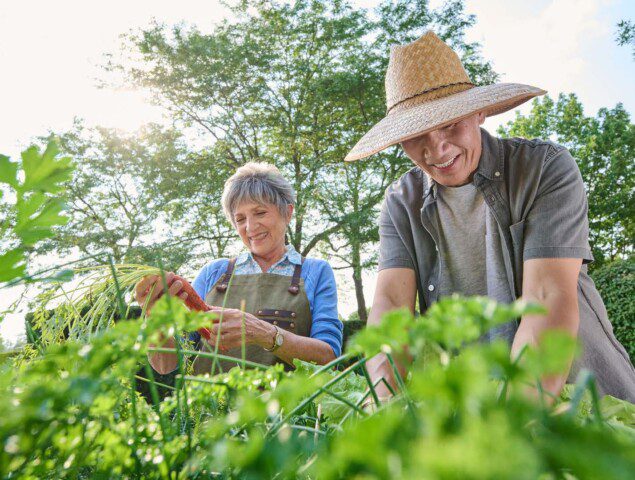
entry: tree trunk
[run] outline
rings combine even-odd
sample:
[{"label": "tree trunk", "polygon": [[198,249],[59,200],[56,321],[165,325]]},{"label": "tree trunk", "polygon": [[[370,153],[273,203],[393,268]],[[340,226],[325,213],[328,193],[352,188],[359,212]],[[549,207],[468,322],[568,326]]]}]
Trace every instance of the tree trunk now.
[{"label": "tree trunk", "polygon": [[353,277],[358,308],[358,312],[359,318],[362,322],[367,323],[367,311],[365,303],[365,299],[363,291],[363,286],[361,276],[361,271],[359,272],[354,272]]},{"label": "tree trunk", "polygon": [[360,246],[359,242],[355,241],[352,246],[352,254],[353,278],[357,302],[357,309],[360,320],[365,323],[367,322],[367,313],[362,281],[362,271],[360,251]]}]

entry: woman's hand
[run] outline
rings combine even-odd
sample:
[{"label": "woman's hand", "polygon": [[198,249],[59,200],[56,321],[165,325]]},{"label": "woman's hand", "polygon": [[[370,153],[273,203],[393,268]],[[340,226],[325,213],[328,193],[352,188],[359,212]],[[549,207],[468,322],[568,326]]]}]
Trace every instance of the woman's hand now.
[{"label": "woman's hand", "polygon": [[[146,314],[149,314],[153,306],[156,302],[164,293],[164,288],[161,275],[149,275],[140,280],[135,287],[135,298],[141,307],[146,307]],[[148,353],[148,358],[153,368],[160,374],[166,374],[171,372],[177,368],[177,356],[173,353],[156,353]],[[187,293],[181,291],[183,284],[179,281],[174,281],[174,272],[165,272],[165,278],[168,294],[182,298],[184,301],[187,297]],[[161,347],[168,348],[175,348],[174,338],[165,338],[161,333],[159,341]],[[150,348],[158,345],[149,344]]]},{"label": "woman's hand", "polygon": [[[142,278],[137,284],[135,288],[135,298],[141,307],[145,306],[147,301],[146,312],[149,313],[156,301],[164,294],[164,285],[162,282],[162,277],[158,275],[150,275]],[[186,300],[188,296],[186,292],[182,292],[183,287],[183,283],[179,280],[174,281],[175,273],[166,271],[165,276],[166,285],[168,294]]]},{"label": "woman's hand", "polygon": [[[244,338],[247,345],[253,344],[258,345],[264,348],[272,348],[276,331],[275,327],[267,322],[261,320],[249,313],[243,312],[237,309],[225,309],[218,307],[213,307],[209,312],[215,314],[216,318],[213,325],[210,329],[211,333],[211,337],[209,341],[210,345],[215,346],[220,331],[220,337],[219,348],[225,350],[241,346],[243,335],[243,323],[244,325]],[[222,312],[222,322],[219,321]]]},{"label": "woman's hand", "polygon": [[[241,346],[244,324],[244,337],[246,345],[258,345],[263,348],[269,349],[273,347],[276,328],[271,324],[258,318],[251,314],[235,309],[224,309],[220,307],[211,307],[210,312],[215,314],[214,324],[211,328],[211,337],[208,342],[212,347],[216,347],[216,339],[221,338],[217,348],[221,351]],[[330,345],[322,340],[298,335],[281,329],[280,331],[284,337],[284,343],[273,353],[277,358],[292,366],[294,359],[298,359],[323,365],[335,359],[334,351]],[[218,321],[222,311],[222,322]]]}]

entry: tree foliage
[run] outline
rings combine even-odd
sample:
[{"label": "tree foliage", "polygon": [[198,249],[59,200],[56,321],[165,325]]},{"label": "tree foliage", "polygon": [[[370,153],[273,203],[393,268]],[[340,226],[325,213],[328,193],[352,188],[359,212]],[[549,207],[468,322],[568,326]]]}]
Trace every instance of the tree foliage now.
[{"label": "tree foliage", "polygon": [[489,64],[480,57],[478,44],[465,42],[464,33],[476,20],[465,13],[462,2],[454,1],[433,12],[425,1],[384,1],[373,14],[341,0],[300,0],[291,2],[252,0],[233,3],[233,19],[220,22],[209,35],[182,25],[172,27],[156,24],[143,31],[128,36],[123,61],[112,60],[108,68],[124,72],[129,83],[153,92],[158,103],[168,108],[176,122],[185,127],[195,127],[201,135],[200,142],[214,150],[214,167],[231,170],[249,161],[266,161],[276,164],[292,183],[297,193],[297,203],[293,222],[288,231],[291,243],[306,256],[322,241],[338,247],[338,252],[352,270],[361,315],[365,314],[360,271],[374,260],[365,252],[377,237],[375,217],[385,189],[409,165],[405,158],[393,150],[354,165],[343,165],[342,160],[349,149],[385,112],[383,81],[390,45],[414,40],[431,27],[457,49],[476,83],[488,83],[496,78]]},{"label": "tree foliage", "polygon": [[626,46],[630,45],[632,49],[633,58],[635,59],[635,22],[625,20],[621,20],[616,27],[618,28],[616,37],[618,45],[622,46]]},{"label": "tree foliage", "polygon": [[210,162],[205,162],[201,171],[201,158],[208,159],[214,152],[203,152],[196,155],[189,153],[181,134],[173,129],[165,129],[156,125],[147,125],[135,134],[125,134],[116,130],[97,127],[90,130],[77,121],[73,130],[52,135],[59,139],[62,150],[76,159],[78,166],[72,180],[68,185],[68,205],[72,216],[70,222],[58,230],[58,234],[39,248],[40,253],[55,251],[63,254],[78,249],[83,256],[97,255],[97,262],[107,263],[110,256],[115,263],[156,263],[159,256],[166,268],[174,269],[196,257],[197,247],[222,255],[230,238],[229,229],[219,206],[223,172],[211,168]]},{"label": "tree foliage", "polygon": [[567,147],[577,161],[587,190],[588,197],[591,246],[598,266],[604,261],[627,256],[632,252],[635,241],[635,126],[621,103],[611,109],[601,108],[595,117],[585,116],[581,103],[575,94],[561,94],[556,102],[548,96],[533,101],[531,112],[525,116],[518,114],[514,120],[498,130],[500,135],[550,139]]}]

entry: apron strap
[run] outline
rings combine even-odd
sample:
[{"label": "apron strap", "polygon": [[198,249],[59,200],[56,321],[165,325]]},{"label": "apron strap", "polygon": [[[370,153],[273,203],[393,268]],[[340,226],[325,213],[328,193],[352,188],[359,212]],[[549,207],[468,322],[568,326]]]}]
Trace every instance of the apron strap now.
[{"label": "apron strap", "polygon": [[229,260],[226,271],[221,277],[219,282],[216,286],[216,291],[223,293],[227,290],[229,281],[230,281],[235,265],[237,258],[233,258]]},{"label": "apron strap", "polygon": [[295,266],[293,275],[291,280],[291,284],[288,289],[291,294],[296,295],[299,293],[299,287],[301,275],[302,265],[304,262],[305,258],[302,256],[300,265]]}]

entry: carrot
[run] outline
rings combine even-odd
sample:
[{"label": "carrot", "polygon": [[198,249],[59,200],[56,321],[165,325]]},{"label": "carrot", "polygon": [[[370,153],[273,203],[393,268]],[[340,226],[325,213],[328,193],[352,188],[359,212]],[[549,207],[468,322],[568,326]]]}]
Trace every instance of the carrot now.
[{"label": "carrot", "polygon": [[199,296],[192,286],[187,280],[182,277],[178,275],[174,275],[172,282],[171,281],[170,286],[177,280],[181,282],[183,286],[181,290],[189,295],[185,301],[186,306],[191,310],[200,311],[209,311],[212,307],[206,304],[203,299]]},{"label": "carrot", "polygon": [[[182,291],[187,293],[187,298],[184,302],[187,307],[191,310],[198,311],[209,311],[212,307],[205,303],[203,299],[199,296],[190,283],[182,277],[175,274],[170,285],[176,281],[179,281],[183,284]],[[205,328],[201,328],[197,331],[207,340],[211,339],[211,333],[209,329]]]}]

